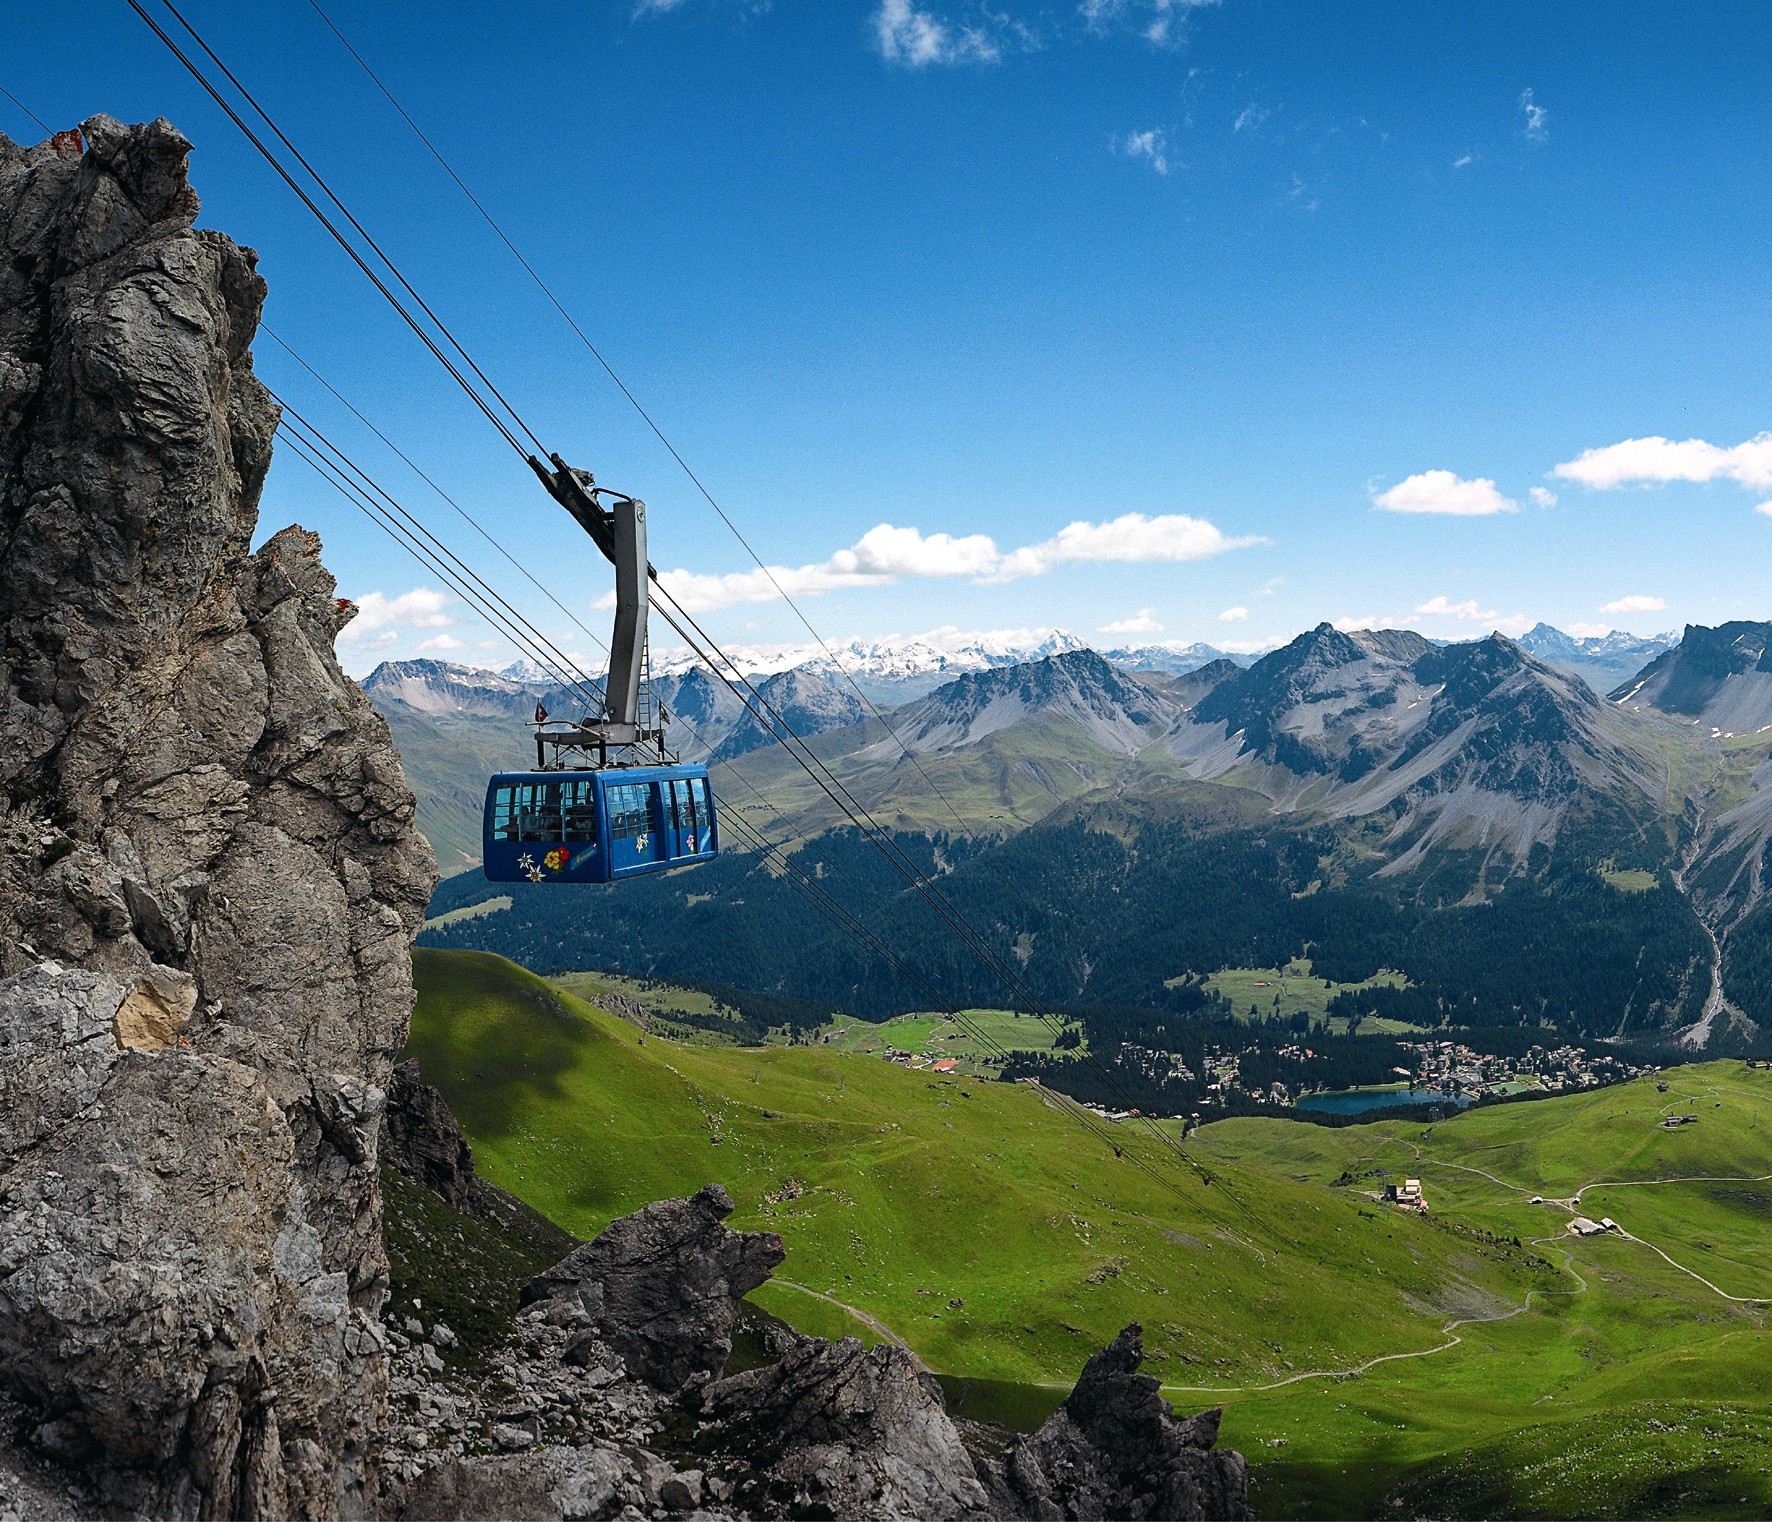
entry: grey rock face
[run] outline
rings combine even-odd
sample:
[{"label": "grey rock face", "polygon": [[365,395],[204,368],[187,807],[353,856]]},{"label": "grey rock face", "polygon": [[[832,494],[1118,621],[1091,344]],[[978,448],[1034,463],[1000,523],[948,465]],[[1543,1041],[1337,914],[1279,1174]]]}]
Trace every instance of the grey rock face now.
[{"label": "grey rock face", "polygon": [[416,1059],[396,1065],[388,1088],[383,1141],[385,1159],[459,1210],[472,1207],[476,1180],[472,1150],[438,1088],[422,1082]]},{"label": "grey rock face", "polygon": [[947,1413],[939,1385],[918,1370],[906,1351],[883,1344],[866,1350],[855,1337],[832,1343],[808,1337],[773,1367],[746,1371],[703,1391],[702,1414],[710,1424],[702,1438],[718,1451],[740,1453],[767,1481],[767,1495],[744,1497],[748,1508],[766,1515],[928,1519],[932,1522],[989,1516],[987,1497],[962,1440]]},{"label": "grey rock face", "polygon": [[1214,1451],[1221,1414],[1216,1410],[1180,1420],[1159,1393],[1159,1380],[1136,1372],[1143,1359],[1140,1327],[1131,1324],[1106,1349],[1089,1359],[1073,1392],[1037,1432],[1014,1443],[1000,1459],[981,1466],[991,1490],[991,1505],[994,1515],[1037,1519],[1041,1522],[1090,1518],[1166,1519],[1247,1518],[1247,1468],[1242,1456],[1230,1450]]},{"label": "grey rock face", "polygon": [[522,1290],[522,1304],[575,1299],[588,1315],[597,1335],[623,1357],[630,1371],[662,1391],[674,1391],[718,1374],[730,1355],[739,1299],[763,1283],[785,1256],[780,1237],[772,1233],[740,1233],[722,1225],[735,1207],[723,1188],[711,1184],[689,1199],[659,1201],[617,1221]]},{"label": "grey rock face", "polygon": [[435,876],[386,727],[338,668],[331,644],[352,610],[337,600],[313,534],[288,528],[249,553],[277,412],[252,374],[249,348],[265,293],[252,255],[215,232],[195,230],[185,139],[164,121],[131,128],[98,116],[84,124],[87,146],[0,144],[0,1011],[0,1381],[40,1414],[39,1445],[91,1470],[107,1506],[166,1516],[331,1516],[364,1510],[383,1421],[387,1355],[376,1317],[386,1286],[375,1163],[384,1092],[413,1002],[407,951]]}]

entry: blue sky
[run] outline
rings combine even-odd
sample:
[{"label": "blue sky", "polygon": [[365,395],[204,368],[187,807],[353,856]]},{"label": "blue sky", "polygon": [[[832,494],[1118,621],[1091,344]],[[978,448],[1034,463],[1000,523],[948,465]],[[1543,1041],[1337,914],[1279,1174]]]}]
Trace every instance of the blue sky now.
[{"label": "blue sky", "polygon": [[[1180,0],[686,0],[545,5],[322,1],[531,258],[824,635],[1064,626],[1103,645],[1176,639],[1256,648],[1322,620],[1408,623],[1441,638],[1551,623],[1651,630],[1772,614],[1765,564],[1772,535],[1772,297],[1764,272],[1772,188],[1772,8],[1761,6],[1184,3]],[[650,503],[654,558],[722,641],[759,644],[806,637],[711,509],[303,0],[192,0],[187,11],[557,450]],[[95,111],[172,118],[192,139],[205,221],[256,247],[272,291],[266,321],[598,628],[609,572],[366,283],[119,0],[10,13],[0,83],[56,127]],[[352,633],[351,665],[420,651],[497,662],[510,652],[286,452],[265,492],[264,530],[297,520],[321,530],[342,589],[372,610]],[[553,633],[562,622],[271,341],[258,343],[260,372]],[[0,129],[41,135],[2,99]]]}]

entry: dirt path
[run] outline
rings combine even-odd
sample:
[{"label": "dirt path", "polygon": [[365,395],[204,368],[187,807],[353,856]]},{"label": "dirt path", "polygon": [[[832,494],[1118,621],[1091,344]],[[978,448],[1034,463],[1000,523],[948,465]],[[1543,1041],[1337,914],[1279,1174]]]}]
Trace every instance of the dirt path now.
[{"label": "dirt path", "polygon": [[[1772,1181],[1772,1174],[1754,1176],[1732,1176],[1702,1175],[1630,1180],[1593,1180],[1580,1187],[1572,1196],[1556,1198],[1544,1196],[1547,1206],[1556,1206],[1574,1212],[1579,1208],[1583,1195],[1593,1189],[1640,1187],[1687,1183],[1714,1183],[1727,1182],[1756,1183]],[[1675,1259],[1657,1245],[1620,1227],[1616,1234],[1621,1238],[1646,1247],[1672,1266],[1724,1299],[1737,1304],[1772,1305],[1772,1297],[1738,1296],[1725,1291],[1703,1276]],[[1417,1163],[1476,1174],[1516,1193],[1533,1195],[1537,1192],[1502,1179],[1486,1170],[1422,1158],[1416,1146]],[[1574,1274],[1572,1259],[1565,1251],[1565,1267]]]},{"label": "dirt path", "polygon": [[838,1307],[875,1332],[888,1342],[907,1353],[921,1372],[932,1372],[907,1342],[882,1321],[866,1311],[841,1301],[833,1296],[801,1284],[774,1276],[769,1282],[793,1289]]},{"label": "dirt path", "polygon": [[[1447,1340],[1431,1348],[1379,1355],[1346,1368],[1302,1372],[1265,1384],[1237,1386],[1188,1386],[1165,1384],[1164,1389],[1187,1393],[1227,1394],[1232,1393],[1259,1393],[1314,1379],[1338,1379],[1358,1377],[1375,1367],[1389,1362],[1428,1357],[1447,1351],[1461,1344],[1463,1339],[1453,1331],[1458,1327],[1499,1322],[1511,1319],[1530,1310],[1535,1297],[1573,1296],[1588,1292],[1587,1282],[1566,1263],[1579,1286],[1576,1290],[1553,1291],[1532,1289],[1521,1304],[1497,1315],[1458,1318],[1445,1323],[1441,1330],[1448,1335]],[[1560,1238],[1539,1239],[1564,1246]]]}]

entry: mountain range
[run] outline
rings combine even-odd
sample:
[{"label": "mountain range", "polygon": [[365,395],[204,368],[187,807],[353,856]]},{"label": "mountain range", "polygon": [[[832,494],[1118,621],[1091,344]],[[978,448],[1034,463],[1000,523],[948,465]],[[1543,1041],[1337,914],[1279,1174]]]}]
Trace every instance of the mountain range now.
[{"label": "mountain range", "polygon": [[[1772,1011],[1772,924],[1761,924],[1763,862],[1772,831],[1772,739],[1743,730],[1772,694],[1765,662],[1772,624],[1688,629],[1676,644],[1649,640],[1648,662],[1603,698],[1575,671],[1501,635],[1448,646],[1407,630],[1343,631],[1325,623],[1246,666],[1219,655],[1182,673],[1128,667],[1086,648],[1057,649],[1033,661],[979,666],[907,702],[871,712],[851,688],[808,664],[756,678],[757,689],[810,743],[850,794],[885,828],[952,842],[949,852],[1030,856],[1110,835],[1125,849],[1116,890],[1134,901],[1160,891],[1146,878],[1156,858],[1214,838],[1316,903],[1308,912],[1275,902],[1276,937],[1302,937],[1329,958],[1380,896],[1400,913],[1493,904],[1545,897],[1535,914],[1578,916],[1611,960],[1626,954],[1609,941],[1623,910],[1651,918],[1634,934],[1665,940],[1666,966],[1616,1001],[1651,1027],[1741,1028]],[[428,779],[454,769],[457,808],[427,797],[426,827],[471,860],[485,748],[496,726],[510,766],[525,765],[526,729],[496,715],[532,701],[540,684],[406,662],[381,668],[365,685],[395,726],[411,771]],[[816,838],[848,820],[724,688],[687,669],[657,684],[715,768],[716,788],[767,833]],[[1117,914],[1105,901],[1047,944],[1072,943],[1070,969],[1046,968],[1054,989],[1074,994],[1107,978],[1088,918]],[[1559,637],[1585,660],[1615,659],[1623,647]],[[1054,913],[1064,870],[1028,872]],[[1485,923],[1451,917],[1434,932],[1470,937]],[[1213,971],[1188,961],[1166,975]],[[1534,643],[1568,653],[1540,629]],[[1557,882],[1593,884],[1572,897]],[[1005,905],[1005,928],[1026,914]]]}]

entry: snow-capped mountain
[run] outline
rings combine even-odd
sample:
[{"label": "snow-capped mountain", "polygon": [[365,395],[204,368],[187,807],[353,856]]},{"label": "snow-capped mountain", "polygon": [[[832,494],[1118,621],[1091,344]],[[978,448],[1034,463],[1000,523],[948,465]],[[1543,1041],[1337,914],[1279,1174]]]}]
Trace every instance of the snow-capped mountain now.
[{"label": "snow-capped mountain", "polygon": [[[825,648],[815,644],[728,646],[725,653],[748,675],[761,676],[799,668],[846,686],[851,678],[872,700],[897,703],[913,699],[960,675],[1030,663],[1050,656],[1088,648],[1086,642],[1061,628],[979,632],[945,628],[918,635],[893,635],[872,639],[855,639]],[[654,675],[672,675],[698,664],[697,658],[687,650],[654,650]]]},{"label": "snow-capped mountain", "polygon": [[1619,629],[1602,635],[1574,636],[1542,622],[1516,640],[1519,646],[1546,663],[1582,677],[1597,692],[1603,692],[1636,673],[1652,661],[1680,644],[1681,635],[1672,631],[1646,638]]},{"label": "snow-capped mountain", "polygon": [[1124,670],[1143,672],[1159,672],[1170,675],[1183,676],[1192,674],[1216,661],[1227,660],[1240,667],[1247,667],[1253,663],[1253,656],[1225,652],[1205,643],[1165,643],[1144,646],[1102,650],[1098,652],[1110,663]]}]

